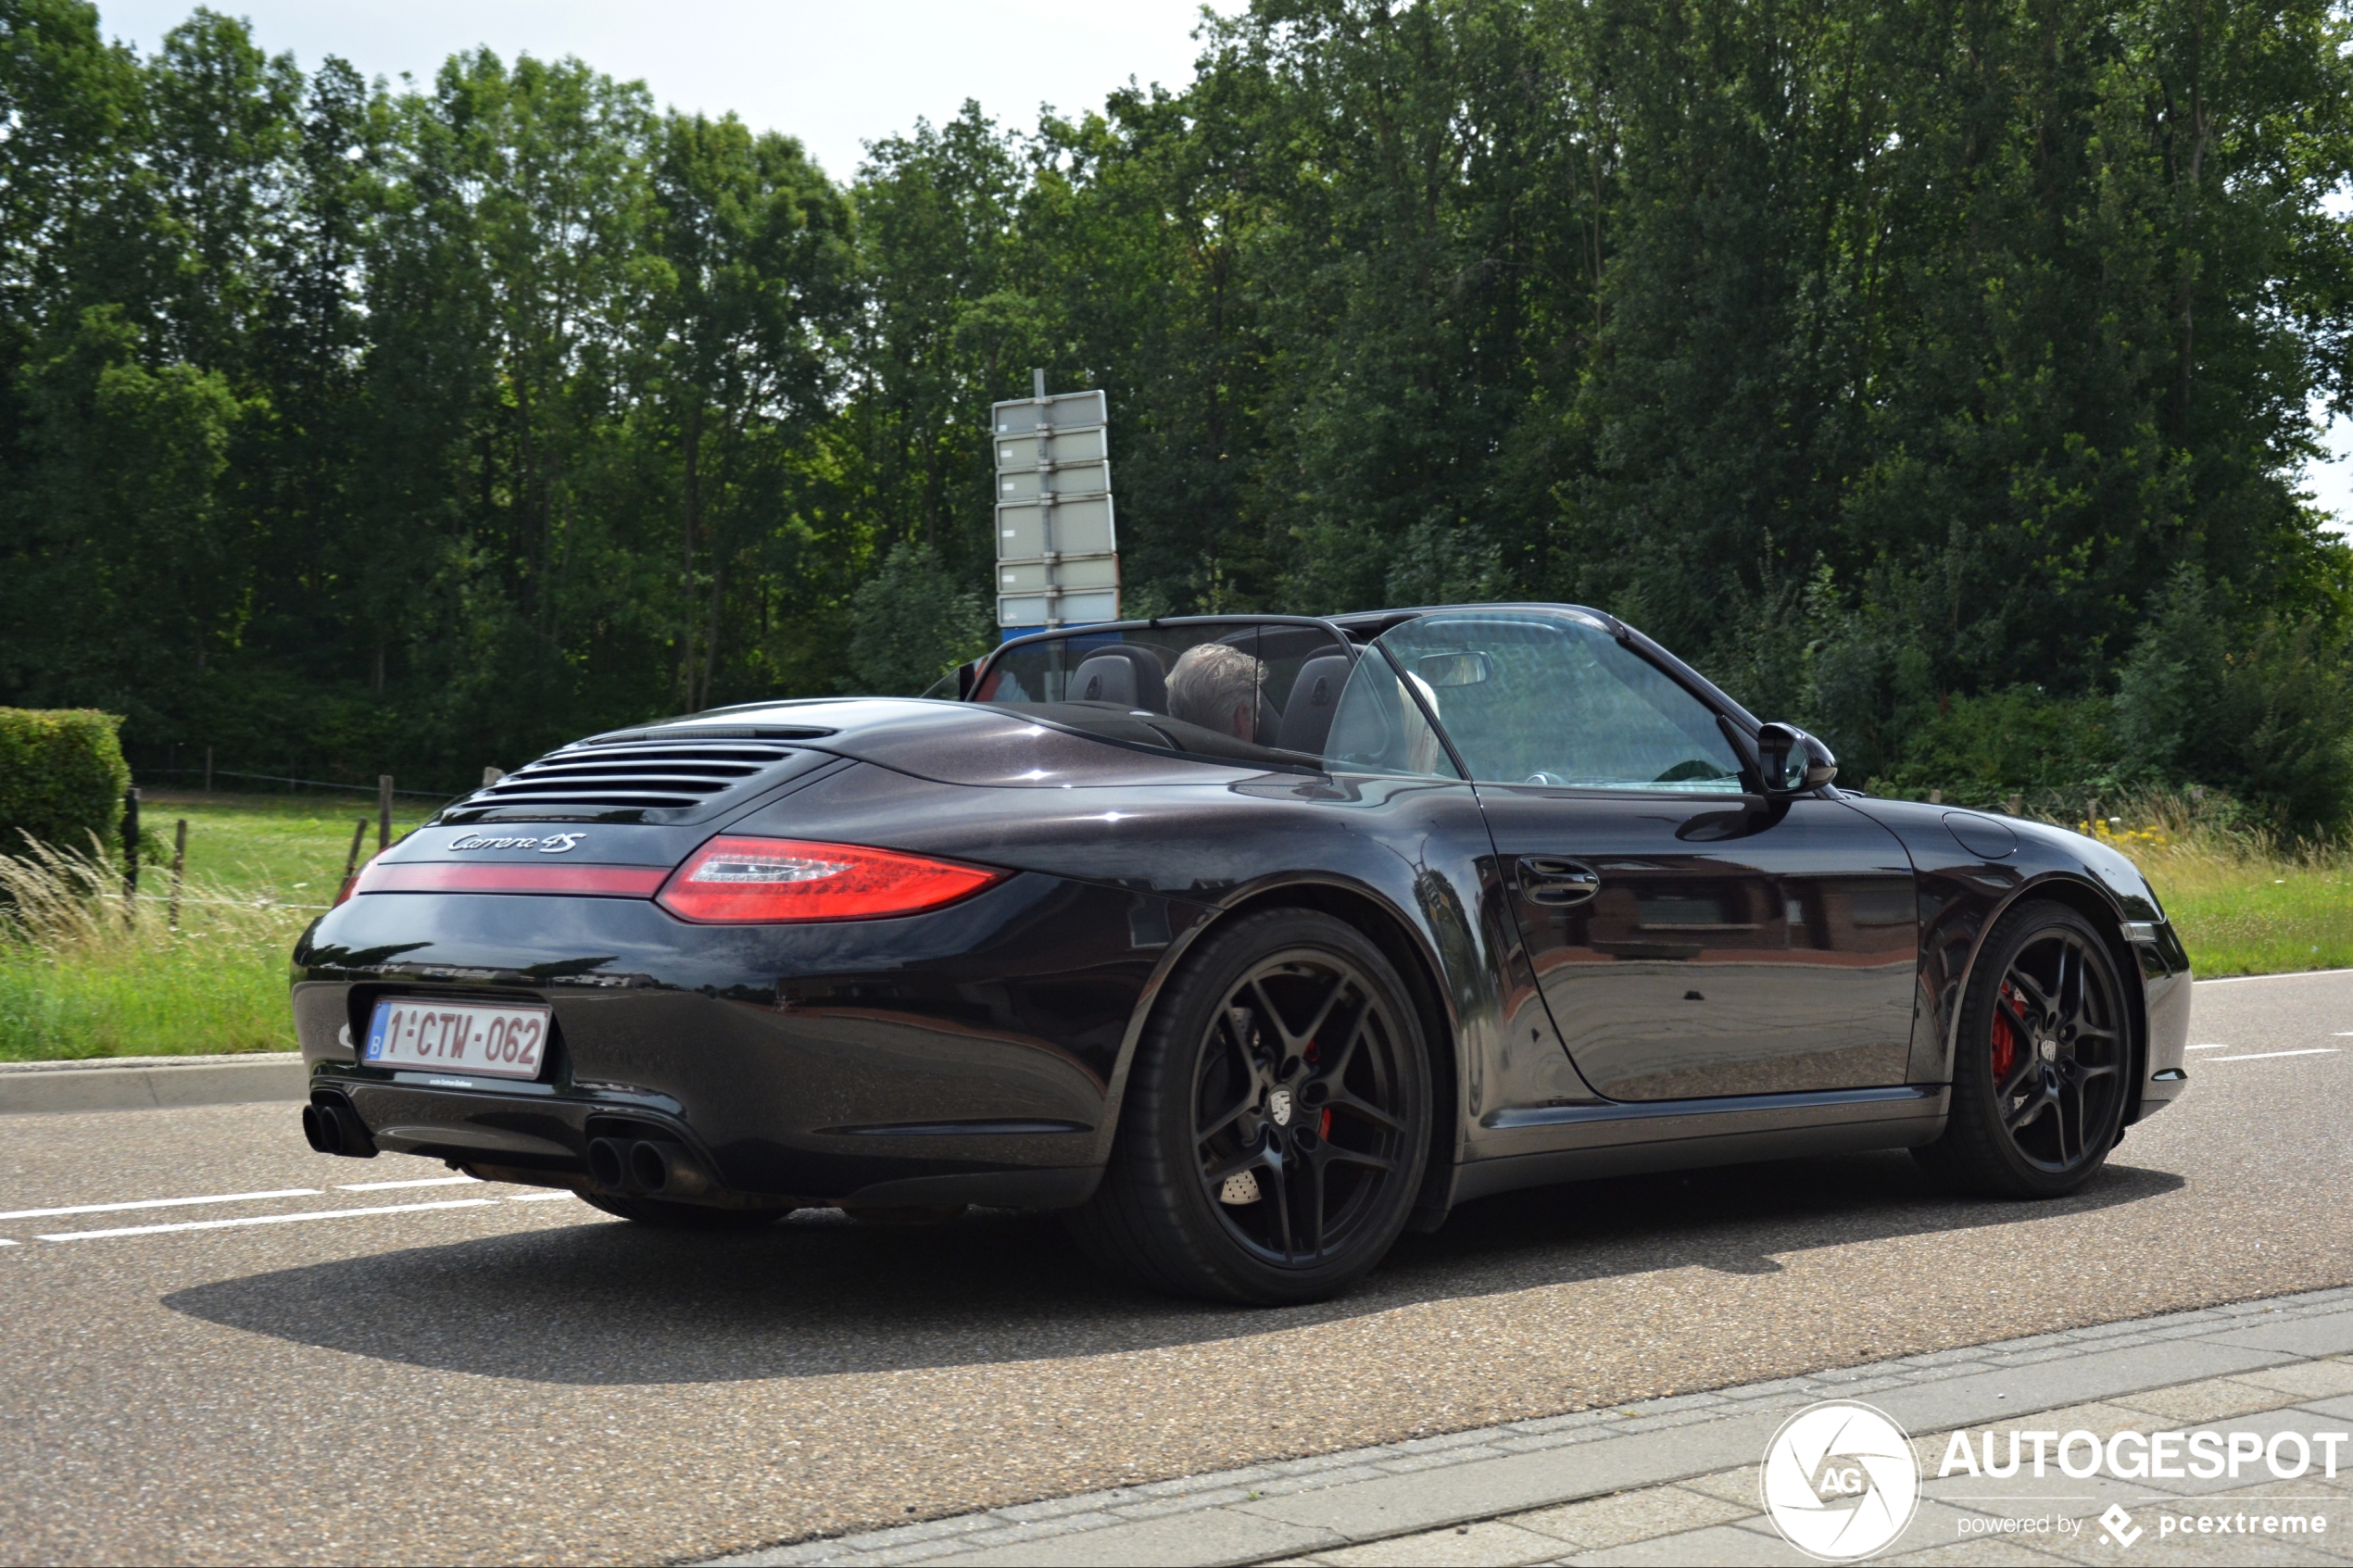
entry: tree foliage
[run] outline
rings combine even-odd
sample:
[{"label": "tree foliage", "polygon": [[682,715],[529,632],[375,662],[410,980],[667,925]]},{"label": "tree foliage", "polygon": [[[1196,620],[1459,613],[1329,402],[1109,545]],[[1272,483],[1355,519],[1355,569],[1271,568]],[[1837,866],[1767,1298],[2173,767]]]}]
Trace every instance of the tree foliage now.
[{"label": "tree foliage", "polygon": [[875,143],[851,182],[829,180],[787,136],[675,112],[579,61],[454,55],[430,84],[395,92],[331,59],[306,76],[228,18],[199,9],[148,58],[107,42],[81,0],[0,0],[0,701],[111,708],[143,766],[209,743],[248,764],[461,778],[591,727],[760,696],[912,685],[969,642],[991,554],[986,405],[1050,378],[1109,390],[1128,603],[1163,613],[1535,596],[1602,604],[1661,636],[1756,707],[1822,730],[1859,778],[2012,787],[2076,769],[2202,779],[2255,793],[2298,823],[2342,821],[2345,735],[2326,722],[2347,643],[2347,551],[2296,489],[2317,402],[2352,412],[2353,236],[2328,203],[2353,170],[2353,28],[2332,0],[1270,0],[1202,28],[1197,77],[1011,131],[979,108]]}]

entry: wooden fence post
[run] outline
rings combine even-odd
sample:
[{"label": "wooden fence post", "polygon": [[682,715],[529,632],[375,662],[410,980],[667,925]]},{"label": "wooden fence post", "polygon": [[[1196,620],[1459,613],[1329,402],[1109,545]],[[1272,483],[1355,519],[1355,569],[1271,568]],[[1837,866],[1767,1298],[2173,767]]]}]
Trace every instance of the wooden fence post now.
[{"label": "wooden fence post", "polygon": [[379,853],[389,847],[394,794],[394,776],[389,774],[379,775]]},{"label": "wooden fence post", "polygon": [[363,816],[356,821],[354,833],[347,856],[346,868],[334,901],[338,905],[348,897],[358,872],[368,820]]},{"label": "wooden fence post", "polygon": [[187,840],[188,825],[185,819],[178,819],[175,825],[174,850],[171,865],[168,910],[168,928],[176,932],[184,864],[184,853]]}]

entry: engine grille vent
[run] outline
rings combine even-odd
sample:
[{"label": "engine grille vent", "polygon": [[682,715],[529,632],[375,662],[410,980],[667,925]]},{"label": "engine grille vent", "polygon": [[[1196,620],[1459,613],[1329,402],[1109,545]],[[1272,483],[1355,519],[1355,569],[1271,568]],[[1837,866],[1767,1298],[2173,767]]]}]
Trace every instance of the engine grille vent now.
[{"label": "engine grille vent", "polygon": [[447,809],[442,820],[454,822],[527,816],[588,815],[604,820],[661,820],[671,813],[702,807],[799,754],[792,746],[770,741],[725,739],[609,740],[601,738],[570,745],[505,776]]}]

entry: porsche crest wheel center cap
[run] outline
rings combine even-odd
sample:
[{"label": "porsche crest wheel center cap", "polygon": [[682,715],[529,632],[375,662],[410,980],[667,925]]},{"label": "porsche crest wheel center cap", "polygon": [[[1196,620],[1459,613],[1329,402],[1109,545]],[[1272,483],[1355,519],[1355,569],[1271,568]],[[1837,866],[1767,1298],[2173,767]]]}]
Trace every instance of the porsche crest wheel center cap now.
[{"label": "porsche crest wheel center cap", "polygon": [[2046,1062],[2055,1062],[2058,1055],[2057,1043],[2054,1040],[2045,1038],[2039,1042],[2040,1056]]},{"label": "porsche crest wheel center cap", "polygon": [[1266,1103],[1266,1113],[1277,1126],[1287,1126],[1292,1118],[1293,1103],[1291,1090],[1278,1086],[1269,1091]]}]

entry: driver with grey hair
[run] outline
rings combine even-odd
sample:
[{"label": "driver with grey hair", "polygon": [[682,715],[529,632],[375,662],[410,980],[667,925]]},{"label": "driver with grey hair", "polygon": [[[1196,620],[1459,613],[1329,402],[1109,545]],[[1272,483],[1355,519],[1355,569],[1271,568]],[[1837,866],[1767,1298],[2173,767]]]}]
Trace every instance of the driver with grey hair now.
[{"label": "driver with grey hair", "polygon": [[1255,740],[1263,671],[1260,661],[1228,644],[1211,642],[1192,646],[1177,659],[1168,676],[1166,685],[1168,710],[1172,717],[1248,741]]}]

